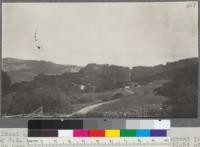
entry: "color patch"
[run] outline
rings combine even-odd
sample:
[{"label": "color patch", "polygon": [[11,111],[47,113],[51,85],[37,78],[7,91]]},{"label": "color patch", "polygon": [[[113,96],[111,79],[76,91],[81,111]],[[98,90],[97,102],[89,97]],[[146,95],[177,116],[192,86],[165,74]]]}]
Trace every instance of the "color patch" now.
[{"label": "color patch", "polygon": [[105,130],[105,137],[120,137],[120,130]]},{"label": "color patch", "polygon": [[42,132],[42,137],[58,137],[58,130],[41,130]]},{"label": "color patch", "polygon": [[73,130],[58,130],[58,137],[73,137]]},{"label": "color patch", "polygon": [[154,120],[154,129],[161,129],[161,130],[165,129],[166,130],[171,128],[171,121],[169,120]]},{"label": "color patch", "polygon": [[136,130],[136,136],[139,137],[150,137],[151,133],[150,135],[150,130]]},{"label": "color patch", "polygon": [[28,137],[42,137],[42,131],[40,130],[30,130],[29,128],[28,133]]},{"label": "color patch", "polygon": [[28,123],[28,129],[34,130],[33,129],[39,130],[37,129],[52,130],[56,130],[73,129],[83,129],[83,120],[62,120],[64,121],[58,120],[29,120]]},{"label": "color patch", "polygon": [[89,130],[89,137],[105,137],[105,130]]},{"label": "color patch", "polygon": [[151,130],[151,137],[166,137],[167,135],[167,130]]},{"label": "color patch", "polygon": [[123,129],[125,130],[120,130],[120,136],[123,137],[135,137],[136,135],[136,130],[130,129],[131,130],[127,130]]},{"label": "color patch", "polygon": [[83,130],[77,129],[75,130],[73,130],[73,136],[76,137],[88,137],[88,130],[84,130],[83,128]]},{"label": "color patch", "polygon": [[56,130],[45,130],[39,129],[41,130],[29,130],[28,133],[28,137],[58,137],[58,131]]}]

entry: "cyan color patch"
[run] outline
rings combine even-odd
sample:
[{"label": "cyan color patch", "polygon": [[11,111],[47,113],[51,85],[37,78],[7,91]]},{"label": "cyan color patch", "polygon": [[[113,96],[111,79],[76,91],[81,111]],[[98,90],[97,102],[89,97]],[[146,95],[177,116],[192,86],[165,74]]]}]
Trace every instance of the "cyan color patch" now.
[{"label": "cyan color patch", "polygon": [[150,130],[136,130],[136,137],[150,137]]}]

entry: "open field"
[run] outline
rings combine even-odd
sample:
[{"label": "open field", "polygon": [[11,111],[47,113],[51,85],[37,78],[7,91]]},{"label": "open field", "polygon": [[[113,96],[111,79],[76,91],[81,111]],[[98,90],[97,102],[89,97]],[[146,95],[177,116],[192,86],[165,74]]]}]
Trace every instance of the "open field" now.
[{"label": "open field", "polygon": [[[77,95],[78,99],[79,99],[79,103],[77,103],[72,105],[73,111],[72,113],[74,113],[81,110],[82,109],[84,109],[88,107],[96,108],[98,105],[98,107],[103,104],[109,103],[110,101],[113,102],[122,98],[133,94],[133,92],[129,90],[123,88],[121,89],[117,89],[104,92],[88,93],[84,93]],[[116,96],[119,95],[121,96]],[[95,107],[92,106],[94,105]],[[84,114],[86,114],[85,112]]]},{"label": "open field", "polygon": [[[162,108],[162,103],[167,100],[167,98],[162,96],[155,95],[153,92],[154,89],[160,86],[164,83],[168,81],[165,80],[158,80],[160,81],[156,81],[148,83],[144,85],[141,85],[133,86],[129,89],[125,89],[124,91],[128,92],[129,90],[129,95],[124,96],[119,99],[116,101],[111,102],[103,104],[100,103],[100,105],[96,104],[84,107],[83,110],[90,110],[92,111],[87,111],[87,113],[82,113],[83,116],[83,114],[89,116],[112,116],[118,116],[118,117],[122,116],[135,117],[139,117],[143,116],[150,117],[150,112],[160,112]],[[73,113],[76,114],[81,114],[81,113]],[[92,108],[92,109],[89,108],[93,107]],[[132,95],[131,93],[132,90]]]}]

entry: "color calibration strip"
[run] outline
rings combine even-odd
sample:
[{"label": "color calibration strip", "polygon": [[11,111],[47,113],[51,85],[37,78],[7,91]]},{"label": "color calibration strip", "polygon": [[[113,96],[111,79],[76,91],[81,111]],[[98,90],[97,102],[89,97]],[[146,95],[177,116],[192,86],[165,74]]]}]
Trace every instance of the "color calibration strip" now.
[{"label": "color calibration strip", "polygon": [[171,128],[171,125],[170,120],[129,120],[109,119],[105,121],[105,120],[81,120],[75,119],[77,120],[29,120],[28,123],[28,129],[34,130],[45,129],[53,129],[57,130],[68,129],[74,130],[73,129],[114,129],[116,128],[119,129],[151,129],[153,130],[165,129],[167,130]]},{"label": "color calibration strip", "polygon": [[28,137],[167,137],[167,130],[160,130],[136,129],[125,129],[119,130],[115,129],[107,130],[95,130],[79,129],[76,129],[72,130],[29,130],[28,133]]}]

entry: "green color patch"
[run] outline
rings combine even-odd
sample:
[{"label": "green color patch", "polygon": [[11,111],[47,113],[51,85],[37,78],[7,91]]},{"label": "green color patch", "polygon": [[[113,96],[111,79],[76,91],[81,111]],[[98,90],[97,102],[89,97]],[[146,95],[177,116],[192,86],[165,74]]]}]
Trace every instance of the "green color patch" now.
[{"label": "green color patch", "polygon": [[123,137],[135,137],[136,135],[136,130],[130,129],[128,130],[120,130],[120,136]]}]

